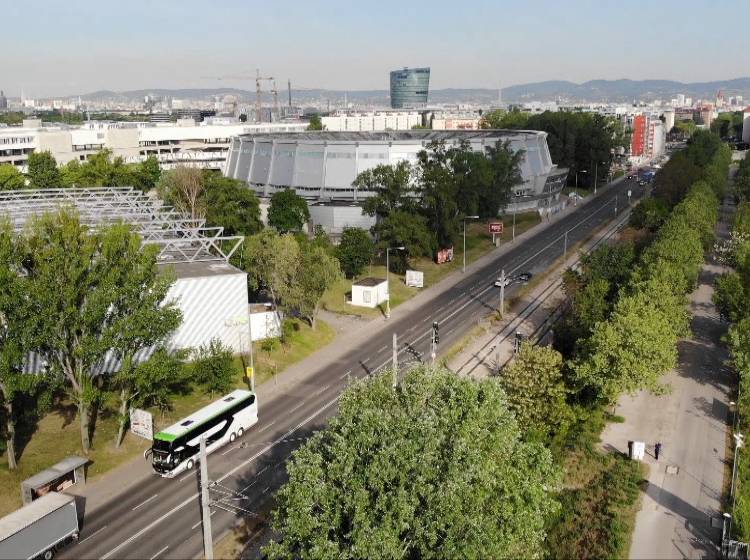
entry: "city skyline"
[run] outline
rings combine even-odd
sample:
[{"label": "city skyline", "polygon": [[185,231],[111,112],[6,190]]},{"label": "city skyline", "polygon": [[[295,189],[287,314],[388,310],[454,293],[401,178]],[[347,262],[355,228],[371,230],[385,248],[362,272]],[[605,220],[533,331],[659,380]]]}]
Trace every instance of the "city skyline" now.
[{"label": "city skyline", "polygon": [[[341,90],[387,89],[389,71],[405,66],[431,66],[431,88],[494,88],[550,80],[568,80],[578,83],[593,79],[666,79],[694,83],[742,76],[742,0],[722,1],[723,26],[706,26],[695,12],[713,5],[700,1],[664,1],[653,7],[643,0],[624,5],[603,6],[591,0],[579,0],[573,5],[540,0],[521,6],[501,3],[475,2],[456,14],[448,2],[418,2],[406,6],[389,1],[379,4],[376,13],[366,14],[347,3],[336,1],[314,6],[297,2],[260,6],[234,2],[222,3],[222,9],[207,10],[197,2],[130,2],[126,13],[120,5],[81,1],[72,10],[47,0],[41,0],[35,21],[7,29],[0,43],[4,51],[19,53],[0,62],[1,86],[8,96],[46,97],[79,95],[98,90],[235,87],[252,90],[255,67],[284,85],[289,78],[296,87]],[[23,21],[27,13],[18,5],[10,5],[3,15]]]}]

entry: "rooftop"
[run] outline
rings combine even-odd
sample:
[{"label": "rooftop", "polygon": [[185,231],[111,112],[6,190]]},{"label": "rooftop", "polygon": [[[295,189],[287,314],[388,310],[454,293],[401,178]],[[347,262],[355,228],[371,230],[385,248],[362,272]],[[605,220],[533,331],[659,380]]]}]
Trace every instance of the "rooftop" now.
[{"label": "rooftop", "polygon": [[367,132],[343,131],[313,131],[243,135],[259,141],[277,139],[287,140],[293,142],[301,140],[323,142],[428,142],[435,140],[452,140],[463,139],[467,140],[509,138],[515,137],[528,138],[547,134],[539,131],[500,129],[462,130],[424,130],[379,131]]},{"label": "rooftop", "polygon": [[357,281],[353,282],[353,285],[357,286],[372,287],[377,286],[381,284],[386,282],[386,279],[379,278],[373,277],[367,277]]},{"label": "rooftop", "polygon": [[32,189],[0,192],[0,217],[7,216],[16,231],[20,231],[36,216],[56,212],[66,208],[77,212],[82,223],[93,228],[115,223],[129,224],[145,243],[159,246],[158,264],[181,263],[191,263],[203,261],[228,261],[245,239],[241,236],[225,236],[222,227],[207,227],[204,219],[191,219],[155,197],[151,197],[132,187],[93,187],[89,188]]}]

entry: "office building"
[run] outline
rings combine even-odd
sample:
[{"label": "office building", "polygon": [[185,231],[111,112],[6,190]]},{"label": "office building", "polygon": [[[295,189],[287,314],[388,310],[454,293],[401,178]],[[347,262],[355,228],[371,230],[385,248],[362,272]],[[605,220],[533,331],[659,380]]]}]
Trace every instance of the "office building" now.
[{"label": "office building", "polygon": [[424,106],[428,100],[430,72],[430,68],[403,68],[402,70],[398,70],[390,72],[390,91],[391,107],[395,109]]},{"label": "office building", "polygon": [[422,123],[422,115],[417,112],[377,111],[379,112],[353,112],[339,113],[321,118],[321,122],[325,130],[335,132],[343,131],[358,132],[395,130],[409,130]]},{"label": "office building", "polygon": [[0,92],[0,111],[4,111],[7,110],[8,106],[8,101],[4,94],[4,93],[1,89]]},{"label": "office building", "polygon": [[246,124],[233,120],[217,119],[198,124],[192,119],[182,119],[175,123],[146,123],[91,121],[77,127],[59,124],[44,124],[40,119],[28,119],[19,127],[0,128],[0,164],[9,163],[24,171],[29,154],[35,151],[50,151],[60,165],[73,160],[83,161],[105,147],[113,151],[113,155],[122,157],[126,163],[137,163],[150,156],[155,156],[163,169],[169,169],[181,164],[201,168],[223,170],[232,137],[244,134],[287,132],[298,132],[306,129],[307,122]]}]

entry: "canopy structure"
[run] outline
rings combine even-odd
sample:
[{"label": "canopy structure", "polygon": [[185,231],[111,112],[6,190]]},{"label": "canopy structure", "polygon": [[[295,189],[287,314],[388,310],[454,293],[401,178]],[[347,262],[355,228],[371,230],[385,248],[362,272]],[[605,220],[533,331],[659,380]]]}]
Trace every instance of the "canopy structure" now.
[{"label": "canopy structure", "polygon": [[81,222],[93,228],[114,223],[124,223],[130,225],[141,237],[144,244],[153,244],[159,247],[157,262],[167,264],[206,261],[227,261],[243,242],[243,236],[226,236],[222,227],[206,227],[204,219],[193,219],[165,204],[157,198],[149,196],[132,187],[92,187],[88,188],[33,189],[0,191],[0,219],[7,216],[16,231],[22,231],[33,217],[66,209],[72,209],[79,215]]}]

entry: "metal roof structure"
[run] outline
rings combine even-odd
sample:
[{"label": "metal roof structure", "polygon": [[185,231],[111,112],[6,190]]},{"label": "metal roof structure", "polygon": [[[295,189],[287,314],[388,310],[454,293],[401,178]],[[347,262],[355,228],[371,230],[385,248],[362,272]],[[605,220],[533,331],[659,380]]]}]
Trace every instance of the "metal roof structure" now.
[{"label": "metal roof structure", "polygon": [[156,261],[161,264],[222,260],[226,263],[242,243],[244,236],[226,236],[222,227],[207,227],[204,219],[193,219],[165,204],[157,198],[151,197],[132,187],[92,187],[88,188],[28,189],[0,192],[0,218],[7,217],[16,231],[22,231],[35,216],[57,212],[66,208],[76,211],[82,223],[93,228],[115,223],[129,224],[145,243],[156,245],[160,248]]}]

